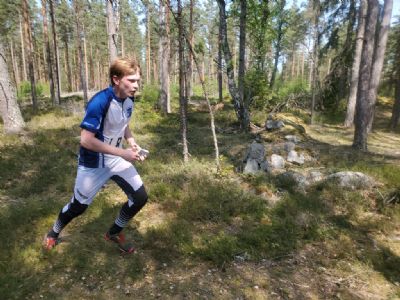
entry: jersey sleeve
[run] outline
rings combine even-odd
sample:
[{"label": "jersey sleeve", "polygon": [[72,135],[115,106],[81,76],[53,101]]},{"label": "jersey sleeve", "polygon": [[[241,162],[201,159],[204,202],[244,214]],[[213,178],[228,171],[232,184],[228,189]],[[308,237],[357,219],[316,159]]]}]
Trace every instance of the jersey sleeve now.
[{"label": "jersey sleeve", "polygon": [[96,133],[100,130],[102,120],[106,113],[108,99],[107,94],[103,92],[98,94],[94,96],[88,104],[86,110],[85,115],[80,125],[80,127],[89,131]]}]

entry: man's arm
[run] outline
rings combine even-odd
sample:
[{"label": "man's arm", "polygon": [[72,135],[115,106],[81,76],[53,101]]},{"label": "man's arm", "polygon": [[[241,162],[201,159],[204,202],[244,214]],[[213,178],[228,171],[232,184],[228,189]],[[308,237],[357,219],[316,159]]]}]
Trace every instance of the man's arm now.
[{"label": "man's arm", "polygon": [[129,127],[129,125],[127,125],[125,129],[124,136],[125,139],[130,146],[134,149],[140,150],[140,148],[136,143],[134,139],[131,131]]},{"label": "man's arm", "polygon": [[119,156],[128,161],[140,160],[140,156],[135,148],[129,149],[124,149],[112,146],[97,139],[94,133],[85,129],[82,129],[81,134],[80,144],[85,148],[93,151],[101,153],[114,155]]}]

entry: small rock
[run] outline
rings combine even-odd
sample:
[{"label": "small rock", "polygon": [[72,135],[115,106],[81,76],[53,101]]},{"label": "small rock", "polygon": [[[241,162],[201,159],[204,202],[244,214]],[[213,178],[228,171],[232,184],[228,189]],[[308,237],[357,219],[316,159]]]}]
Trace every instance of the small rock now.
[{"label": "small rock", "polygon": [[260,167],[258,163],[255,159],[248,159],[245,166],[243,173],[246,174],[252,174],[258,172],[260,169]]},{"label": "small rock", "polygon": [[344,188],[348,188],[353,190],[355,189],[370,188],[376,185],[376,182],[370,177],[360,172],[344,171],[343,172],[339,172],[332,174],[327,177],[327,180],[332,180],[338,182],[339,186],[343,187]]},{"label": "small rock", "polygon": [[300,141],[297,136],[293,135],[286,135],[285,138],[287,141],[292,142],[296,144],[299,142],[300,142]]},{"label": "small rock", "polygon": [[295,148],[295,143],[291,142],[286,142],[284,146],[285,151],[289,153],[290,152],[294,150]]},{"label": "small rock", "polygon": [[116,289],[120,289],[121,287],[122,286],[118,285],[117,284]]},{"label": "small rock", "polygon": [[283,157],[279,155],[273,154],[271,156],[271,167],[274,169],[283,169],[285,166],[285,161]]},{"label": "small rock", "polygon": [[254,286],[255,289],[259,289],[259,286],[257,285]]},{"label": "small rock", "polygon": [[288,155],[287,160],[289,162],[295,163],[300,165],[304,164],[304,161],[305,159],[303,155],[298,155],[298,154],[295,150],[291,150]]}]

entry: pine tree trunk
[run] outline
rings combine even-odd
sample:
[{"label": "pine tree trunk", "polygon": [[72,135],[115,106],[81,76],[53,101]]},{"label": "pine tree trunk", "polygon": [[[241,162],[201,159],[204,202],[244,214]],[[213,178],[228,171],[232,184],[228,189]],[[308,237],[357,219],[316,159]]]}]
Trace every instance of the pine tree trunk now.
[{"label": "pine tree trunk", "polygon": [[184,68],[185,70],[184,53],[184,45],[185,41],[184,36],[182,18],[182,11],[181,0],[178,0],[178,23],[179,45],[179,94],[180,108],[181,128],[184,162],[188,162],[189,158],[188,146],[187,139],[187,101],[185,93],[185,74]]},{"label": "pine tree trunk", "polygon": [[46,0],[42,0],[42,6],[43,28],[43,33],[44,41],[46,52],[46,57],[48,76],[49,80],[50,90],[51,99],[52,103],[55,103],[55,91],[53,75],[53,69],[51,53],[50,48],[50,44],[48,34],[47,12],[47,7]]},{"label": "pine tree trunk", "polygon": [[109,59],[110,65],[117,57],[117,37],[113,7],[113,0],[107,0],[106,6],[106,10],[108,23],[108,37],[109,55]]},{"label": "pine tree trunk", "polygon": [[345,127],[350,127],[353,125],[354,119],[358,87],[360,70],[360,65],[363,43],[365,28],[365,21],[367,10],[367,0],[361,0],[359,12],[358,27],[357,31],[356,44],[353,63],[352,68],[351,80],[350,85],[350,90],[347,107],[346,116],[344,124]]},{"label": "pine tree trunk", "polygon": [[161,110],[165,113],[171,113],[170,100],[170,80],[169,71],[170,43],[169,20],[169,1],[167,0],[165,5],[162,0],[160,0],[160,10],[159,14],[160,22],[160,46],[159,50],[160,70],[160,85],[161,87],[160,92],[159,105]]},{"label": "pine tree trunk", "polygon": [[376,21],[378,16],[379,6],[378,0],[368,0],[368,6],[365,29],[364,40],[360,65],[360,71],[358,88],[356,106],[355,123],[355,127],[353,143],[353,148],[358,149],[363,151],[367,151],[367,141],[368,133],[367,129],[371,116],[372,108],[368,100],[368,95],[371,78],[371,74],[373,55],[375,43]]},{"label": "pine tree trunk", "polygon": [[217,66],[218,74],[218,94],[219,102],[222,102],[223,100],[223,79],[222,74],[223,76],[222,69],[222,54],[223,50],[222,49],[222,34],[221,29],[222,31],[222,26],[219,26],[218,41],[218,62]]},{"label": "pine tree trunk", "polygon": [[34,70],[34,52],[32,38],[31,27],[29,15],[29,8],[27,0],[22,0],[22,6],[24,25],[25,39],[25,44],[27,45],[28,55],[28,67],[29,75],[31,86],[31,92],[33,111],[37,111],[38,106],[37,105],[36,88],[36,84]]},{"label": "pine tree trunk", "polygon": [[312,85],[311,90],[312,94],[311,113],[311,124],[314,124],[315,111],[315,107],[317,95],[318,66],[319,62],[318,60],[319,38],[319,27],[320,5],[320,1],[318,0],[313,0],[314,10],[314,35],[313,48],[312,81],[311,79]]},{"label": "pine tree trunk", "polygon": [[151,49],[150,30],[150,4],[148,4],[147,11],[146,31],[146,83],[149,84],[150,84],[151,72]]},{"label": "pine tree trunk", "polygon": [[84,63],[84,56],[82,46],[83,34],[81,22],[80,17],[80,11],[81,13],[80,4],[77,2],[80,0],[74,0],[75,15],[77,43],[78,57],[79,75],[80,73],[81,88],[83,91],[83,98],[85,102],[88,102],[87,85],[86,81],[86,77]]},{"label": "pine tree trunk", "polygon": [[67,79],[68,85],[67,90],[68,92],[72,92],[72,80],[71,67],[69,55],[69,42],[66,37],[66,39],[64,41],[65,57],[66,69],[67,75]]},{"label": "pine tree trunk", "polygon": [[55,95],[53,104],[55,105],[59,105],[60,104],[61,90],[60,67],[59,62],[59,56],[57,42],[56,22],[55,19],[53,1],[51,0],[49,2],[49,4],[51,21],[53,37],[53,41],[54,63],[54,83]]},{"label": "pine tree trunk", "polygon": [[[395,90],[395,100],[392,111],[392,115],[390,123],[390,127],[392,131],[393,130],[398,126],[400,117],[400,65],[398,62],[397,64],[397,76]],[[398,52],[400,50],[399,48]]]},{"label": "pine tree trunk", "polygon": [[378,88],[381,76],[384,60],[384,58],[388,36],[389,31],[393,5],[393,0],[385,0],[384,4],[382,21],[379,28],[379,32],[377,36],[376,45],[375,49],[371,74],[371,80],[368,95],[368,101],[371,106],[371,114],[368,125],[368,132],[372,131],[372,125],[374,118],[375,105],[376,103]]},{"label": "pine tree trunk", "polygon": [[25,49],[25,43],[24,32],[22,23],[22,19],[20,15],[20,33],[21,51],[22,58],[23,74],[23,80],[26,81],[27,81],[27,70],[26,66]]},{"label": "pine tree trunk", "polygon": [[13,85],[9,75],[6,58],[4,47],[0,39],[0,109],[1,117],[3,121],[4,125],[4,133],[17,133],[21,131],[25,125],[24,121],[21,114],[17,101],[16,96],[16,91],[14,85]]},{"label": "pine tree trunk", "polygon": [[10,49],[12,62],[14,77],[15,82],[16,86],[17,87],[18,87],[20,83],[20,79],[18,67],[17,62],[15,58],[13,43],[12,39],[10,39]]}]

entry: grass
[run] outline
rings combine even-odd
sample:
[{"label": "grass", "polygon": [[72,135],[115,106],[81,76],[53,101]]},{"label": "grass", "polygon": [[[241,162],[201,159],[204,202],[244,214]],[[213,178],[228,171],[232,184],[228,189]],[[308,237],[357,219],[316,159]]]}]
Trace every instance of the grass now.
[{"label": "grass", "polygon": [[[52,107],[42,107],[38,114],[32,114],[27,106],[23,113],[28,121],[26,132],[19,136],[0,136],[0,234],[4,238],[0,246],[0,293],[4,299],[44,298],[79,299],[116,299],[189,298],[303,299],[322,298],[371,299],[400,297],[398,286],[400,279],[400,248],[393,236],[399,236],[400,212],[398,203],[385,204],[383,199],[396,191],[400,177],[399,159],[380,153],[359,154],[351,151],[345,141],[329,144],[329,138],[340,135],[341,129],[332,124],[332,131],[321,133],[301,122],[301,112],[293,116],[311,135],[298,133],[320,158],[314,167],[325,166],[328,171],[351,170],[364,172],[382,183],[378,189],[366,191],[346,191],[332,184],[311,186],[305,193],[295,189],[292,182],[265,175],[246,176],[236,172],[248,143],[253,139],[253,135],[242,133],[219,133],[222,168],[220,175],[215,173],[213,150],[208,114],[191,110],[189,114],[189,149],[192,160],[186,165],[182,163],[178,113],[163,116],[154,109],[154,103],[143,98],[137,104],[131,126],[139,143],[150,150],[149,160],[136,164],[149,192],[149,202],[126,229],[127,237],[134,240],[138,250],[136,254],[122,258],[113,246],[102,240],[102,235],[112,223],[126,197],[115,184],[109,184],[101,191],[85,214],[71,223],[63,233],[63,242],[52,252],[42,252],[41,241],[63,205],[68,202],[75,179],[80,117]],[[223,110],[216,113],[216,125],[221,128],[237,128],[236,117],[228,104]],[[254,118],[262,125],[262,113],[256,112]],[[280,141],[281,137],[270,134],[267,139]]]}]

